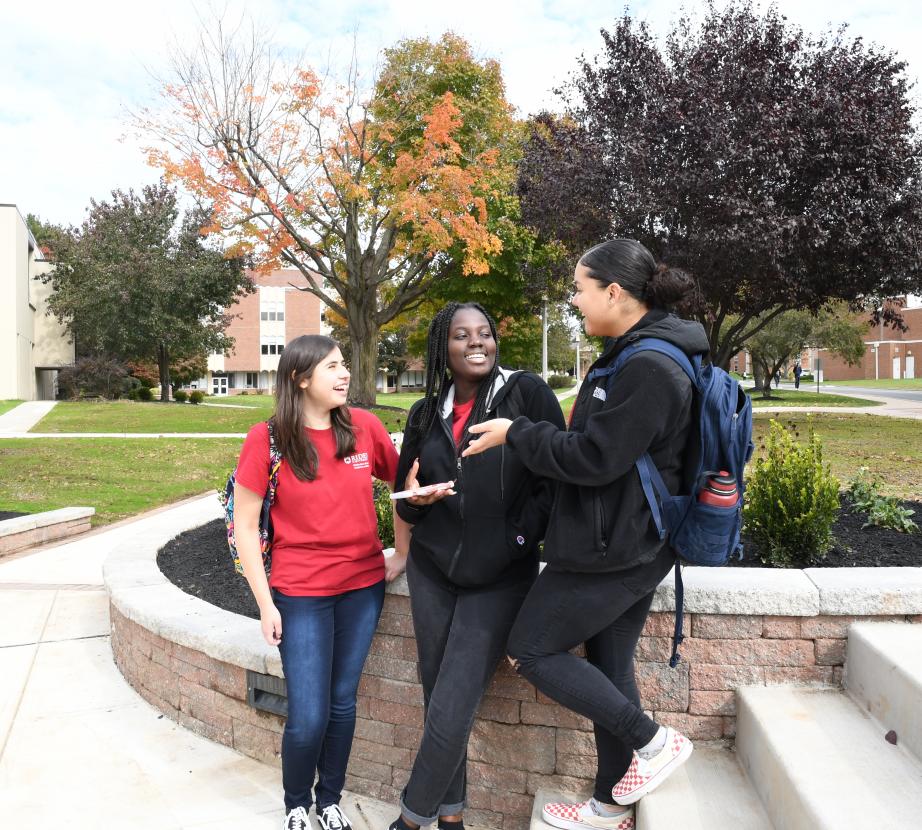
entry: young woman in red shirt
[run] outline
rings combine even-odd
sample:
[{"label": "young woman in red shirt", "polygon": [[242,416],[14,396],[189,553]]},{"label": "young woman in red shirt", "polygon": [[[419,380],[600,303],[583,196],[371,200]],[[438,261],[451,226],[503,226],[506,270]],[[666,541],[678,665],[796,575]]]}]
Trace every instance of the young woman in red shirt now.
[{"label": "young woman in red shirt", "polygon": [[[373,499],[372,476],[393,485],[399,457],[384,426],[371,412],[346,406],[350,375],[336,341],[319,335],[305,335],[292,340],[279,360],[275,413],[270,422],[282,458],[272,516],[274,531],[271,574],[268,580],[262,565],[258,534],[258,519],[269,477],[269,424],[263,422],[250,429],[240,454],[235,487],[235,537],[244,572],[258,605],[263,636],[268,644],[278,646],[287,683],[288,717],[282,738],[282,773],[286,813],[285,830],[309,830],[308,810],[314,801],[322,830],[352,830],[339,805],[354,733],[357,686],[383,604],[384,583],[402,570],[402,556],[388,567],[382,554]],[[410,539],[407,525],[395,516],[396,549],[405,554]]]}]

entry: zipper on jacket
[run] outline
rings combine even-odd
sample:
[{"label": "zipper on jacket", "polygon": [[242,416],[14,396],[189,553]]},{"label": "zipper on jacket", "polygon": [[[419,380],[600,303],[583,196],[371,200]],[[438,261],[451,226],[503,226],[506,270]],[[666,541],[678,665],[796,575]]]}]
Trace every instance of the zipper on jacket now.
[{"label": "zipper on jacket", "polygon": [[605,537],[605,519],[601,496],[597,493],[593,493],[593,505],[595,516],[597,544],[603,558],[607,557],[607,541]]},{"label": "zipper on jacket", "polygon": [[462,551],[464,536],[463,526],[464,520],[464,493],[463,486],[458,486],[462,483],[462,464],[460,455],[456,459],[457,478],[456,476],[455,486],[459,496],[459,511],[462,524],[462,530],[461,537],[455,551],[452,556],[449,566],[447,575],[451,578],[454,573]]}]

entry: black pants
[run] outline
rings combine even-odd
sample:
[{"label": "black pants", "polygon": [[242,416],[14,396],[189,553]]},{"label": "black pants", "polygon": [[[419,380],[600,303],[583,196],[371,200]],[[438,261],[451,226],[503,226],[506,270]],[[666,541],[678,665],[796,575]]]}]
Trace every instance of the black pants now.
[{"label": "black pants", "polygon": [[[656,587],[674,565],[674,554],[666,547],[653,562],[621,572],[588,574],[543,570],[524,602],[510,636],[508,653],[517,663],[517,670],[547,696],[594,722],[598,762],[594,796],[602,802],[612,803],[611,790],[628,769],[634,750],[652,741],[659,726],[643,713],[634,674],[634,653],[650,608]],[[587,660],[573,655],[569,650],[585,642]]]},{"label": "black pants", "polygon": [[461,588],[416,565],[414,553],[408,561],[407,574],[420,671],[426,709],[423,737],[401,803],[403,814],[413,822],[423,825],[431,823],[440,815],[453,815],[463,810],[466,791],[466,767],[468,739],[481,698],[503,656],[510,630],[538,567],[513,583],[473,588]]}]

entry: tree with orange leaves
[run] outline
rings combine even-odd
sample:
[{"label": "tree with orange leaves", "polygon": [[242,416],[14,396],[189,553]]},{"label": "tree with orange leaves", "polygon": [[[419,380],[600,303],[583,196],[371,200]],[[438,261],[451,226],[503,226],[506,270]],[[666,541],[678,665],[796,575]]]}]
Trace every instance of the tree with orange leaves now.
[{"label": "tree with orange leaves", "polygon": [[306,67],[284,68],[261,37],[227,36],[221,24],[203,34],[195,51],[180,52],[174,60],[172,81],[164,86],[165,108],[141,113],[136,122],[158,140],[149,150],[150,161],[204,202],[212,204],[214,228],[222,228],[231,240],[229,255],[246,255],[268,269],[280,265],[299,269],[308,290],[347,323],[352,357],[351,401],[364,406],[374,404],[378,333],[381,327],[415,307],[450,259],[467,275],[484,274],[503,244],[487,225],[487,199],[509,179],[500,149],[513,121],[497,63],[477,60],[464,40],[448,33],[438,41],[407,40],[384,52],[382,70],[364,99],[354,61],[346,84],[335,84]]}]

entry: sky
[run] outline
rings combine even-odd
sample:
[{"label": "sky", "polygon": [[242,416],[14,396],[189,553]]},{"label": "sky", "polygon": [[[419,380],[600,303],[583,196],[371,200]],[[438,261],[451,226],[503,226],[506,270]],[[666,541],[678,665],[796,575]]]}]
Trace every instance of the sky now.
[{"label": "sky", "polygon": [[[238,21],[243,9],[269,31],[280,48],[319,67],[341,64],[350,56],[354,40],[370,72],[381,49],[404,37],[438,37],[448,29],[466,37],[478,56],[500,60],[509,98],[523,116],[543,108],[561,108],[551,90],[573,71],[579,56],[599,53],[601,28],[610,28],[626,5],[632,15],[647,21],[654,33],[665,36],[681,5],[665,0],[467,0],[453,4],[418,0],[230,0],[218,4],[203,0],[159,0],[140,4],[123,0],[47,0],[37,6],[15,0],[0,0],[0,203],[16,203],[23,215],[30,212],[55,223],[80,224],[91,199],[106,199],[113,188],[128,189],[156,181],[160,174],[146,163],[139,140],[130,130],[130,113],[155,104],[159,78],[167,75],[171,47],[191,42],[204,22],[220,15]],[[779,0],[777,6],[793,23],[814,34],[847,23],[851,34],[891,49],[908,62],[908,75],[915,81],[922,75],[922,17],[909,0]],[[684,7],[694,14],[704,8],[703,0],[688,0]]]}]

